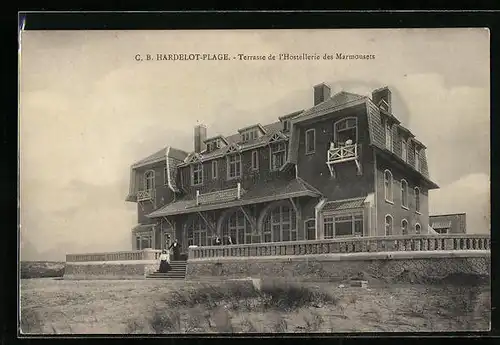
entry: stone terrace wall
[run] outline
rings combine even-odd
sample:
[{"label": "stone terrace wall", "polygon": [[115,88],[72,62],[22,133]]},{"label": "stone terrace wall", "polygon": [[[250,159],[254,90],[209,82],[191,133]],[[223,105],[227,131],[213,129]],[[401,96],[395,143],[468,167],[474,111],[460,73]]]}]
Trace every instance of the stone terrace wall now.
[{"label": "stone terrace wall", "polygon": [[157,270],[159,266],[159,261],[155,260],[140,260],[134,261],[130,260],[128,261],[78,262],[67,262],[65,268],[64,279],[76,279],[80,280],[111,279],[115,280],[124,279],[144,279],[146,275]]},{"label": "stone terrace wall", "polygon": [[484,276],[490,276],[490,251],[458,251],[448,252],[405,252],[367,253],[332,254],[296,256],[286,256],[243,258],[228,258],[188,260],[186,279],[215,279],[253,277],[270,278],[283,278],[296,281],[316,281],[320,280],[339,281],[355,277],[361,274],[384,280],[391,280],[406,271],[414,276],[422,278],[443,278],[451,274],[472,274]]}]

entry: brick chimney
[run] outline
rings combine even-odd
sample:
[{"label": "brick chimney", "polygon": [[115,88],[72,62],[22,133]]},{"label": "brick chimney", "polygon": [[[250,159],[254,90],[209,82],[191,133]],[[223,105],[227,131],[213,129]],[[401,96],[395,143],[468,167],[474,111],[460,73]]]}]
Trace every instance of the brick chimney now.
[{"label": "brick chimney", "polygon": [[387,105],[385,105],[382,101],[383,107],[383,108],[387,110],[390,113],[392,113],[391,94],[391,93],[390,89],[386,86],[381,88],[377,89],[372,92],[372,100],[375,105],[380,106],[380,103],[383,99]]},{"label": "brick chimney", "polygon": [[331,90],[329,86],[324,83],[322,83],[315,86],[314,87],[314,106],[315,106],[327,100],[331,95]]},{"label": "brick chimney", "polygon": [[200,125],[196,125],[194,129],[194,150],[197,154],[198,153],[202,152],[206,147],[206,143],[205,145],[204,141],[207,137],[207,128],[205,125],[201,124]]}]

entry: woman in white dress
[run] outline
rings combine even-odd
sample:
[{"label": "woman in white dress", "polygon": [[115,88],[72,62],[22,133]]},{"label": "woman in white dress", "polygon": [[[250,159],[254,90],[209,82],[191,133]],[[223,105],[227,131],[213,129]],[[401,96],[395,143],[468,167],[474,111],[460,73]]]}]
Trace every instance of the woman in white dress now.
[{"label": "woman in white dress", "polygon": [[159,271],[162,273],[166,273],[170,268],[170,258],[169,251],[165,249],[162,252],[161,256],[160,254],[160,266]]}]

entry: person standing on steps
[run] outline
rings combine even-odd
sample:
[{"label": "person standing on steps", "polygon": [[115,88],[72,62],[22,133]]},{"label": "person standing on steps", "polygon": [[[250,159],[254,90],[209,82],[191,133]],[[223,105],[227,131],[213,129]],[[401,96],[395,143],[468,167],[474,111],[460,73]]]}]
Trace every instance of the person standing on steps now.
[{"label": "person standing on steps", "polygon": [[180,258],[180,251],[181,247],[176,238],[173,243],[170,245],[169,249],[172,249],[173,251],[174,261],[178,261]]},{"label": "person standing on steps", "polygon": [[164,273],[168,272],[170,269],[170,258],[169,251],[167,250],[163,250],[161,255],[160,256],[160,263],[159,272]]}]

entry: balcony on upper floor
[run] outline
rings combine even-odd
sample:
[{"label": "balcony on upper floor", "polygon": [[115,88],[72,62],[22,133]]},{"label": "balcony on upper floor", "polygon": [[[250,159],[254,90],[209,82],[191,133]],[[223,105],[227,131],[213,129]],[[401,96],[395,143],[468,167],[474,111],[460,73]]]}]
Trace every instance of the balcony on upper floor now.
[{"label": "balcony on upper floor", "polygon": [[335,164],[352,161],[356,162],[356,166],[359,174],[361,173],[361,168],[359,158],[360,145],[351,141],[353,140],[348,140],[344,143],[338,144],[332,142],[327,153],[327,157],[326,164],[328,165],[331,175],[335,177],[335,172],[334,168]]},{"label": "balcony on upper floor", "polygon": [[145,189],[147,190],[142,190],[137,192],[137,201],[139,202],[153,200],[154,196],[154,190],[152,189]]}]

